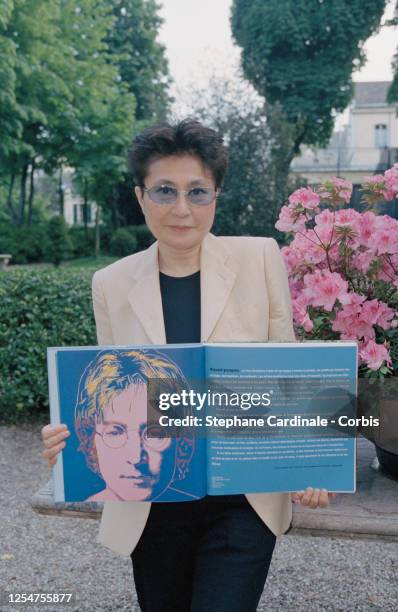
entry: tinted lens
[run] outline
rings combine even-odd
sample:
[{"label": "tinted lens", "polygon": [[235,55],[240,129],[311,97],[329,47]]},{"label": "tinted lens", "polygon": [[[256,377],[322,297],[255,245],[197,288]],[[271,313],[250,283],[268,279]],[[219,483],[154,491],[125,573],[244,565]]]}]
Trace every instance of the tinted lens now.
[{"label": "tinted lens", "polygon": [[176,202],[177,198],[177,190],[169,186],[154,186],[148,190],[148,194],[151,199],[156,203],[163,204],[172,204]]},{"label": "tinted lens", "polygon": [[195,188],[190,190],[188,194],[188,199],[192,204],[199,205],[206,205],[213,201],[216,192],[212,189],[202,188]]}]

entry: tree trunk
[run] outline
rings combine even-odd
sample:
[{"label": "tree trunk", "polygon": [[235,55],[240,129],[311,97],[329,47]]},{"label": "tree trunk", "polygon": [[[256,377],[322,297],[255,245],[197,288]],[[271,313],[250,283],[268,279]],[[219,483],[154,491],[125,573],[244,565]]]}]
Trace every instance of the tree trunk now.
[{"label": "tree trunk", "polygon": [[35,189],[34,183],[35,161],[35,159],[33,159],[31,164],[30,173],[29,190],[28,209],[28,213],[27,226],[30,227],[32,223],[33,210],[34,194],[34,187]]},{"label": "tree trunk", "polygon": [[28,163],[24,163],[21,174],[20,185],[19,211],[18,214],[17,225],[21,226],[24,224],[25,218],[26,193],[26,185],[28,170]]},{"label": "tree trunk", "polygon": [[97,205],[95,221],[95,258],[98,258],[100,254],[100,207],[98,203]]},{"label": "tree trunk", "polygon": [[120,222],[119,213],[116,200],[115,194],[113,188],[110,204],[111,211],[112,217],[112,223],[113,227],[116,231],[120,226]]},{"label": "tree trunk", "polygon": [[10,212],[12,224],[17,226],[18,216],[14,208],[12,203],[13,197],[13,191],[15,183],[15,173],[16,172],[12,171],[7,198],[7,207]]},{"label": "tree trunk", "polygon": [[84,180],[84,193],[83,214],[83,219],[85,234],[87,238],[88,232],[88,182],[86,177]]},{"label": "tree trunk", "polygon": [[59,170],[58,192],[59,200],[59,211],[61,216],[64,217],[64,197],[63,176],[63,166],[61,163]]}]

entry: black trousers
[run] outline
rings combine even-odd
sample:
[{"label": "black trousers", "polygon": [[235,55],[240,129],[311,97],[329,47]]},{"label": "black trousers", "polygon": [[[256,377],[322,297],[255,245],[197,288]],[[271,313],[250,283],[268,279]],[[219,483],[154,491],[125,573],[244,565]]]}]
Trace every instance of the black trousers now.
[{"label": "black trousers", "polygon": [[264,587],[276,540],[275,536],[261,520],[243,495],[208,497],[198,501],[175,503],[152,503],[148,520],[138,544],[131,555],[136,589],[140,608],[145,612],[232,612],[255,612]]}]

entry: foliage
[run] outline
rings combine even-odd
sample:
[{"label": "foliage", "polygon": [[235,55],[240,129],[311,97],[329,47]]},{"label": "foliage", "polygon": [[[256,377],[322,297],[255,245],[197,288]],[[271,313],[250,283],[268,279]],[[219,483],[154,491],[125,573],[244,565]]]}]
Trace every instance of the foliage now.
[{"label": "foliage", "polygon": [[330,138],[336,114],[344,110],[350,102],[352,95],[352,72],[365,62],[363,44],[377,29],[386,5],[386,0],[336,0],[332,2],[320,0],[234,0],[231,20],[233,36],[242,50],[242,65],[245,76],[266,99],[269,104],[279,103],[288,121],[295,129],[293,155],[298,153],[300,144],[325,146]]},{"label": "foliage", "polygon": [[64,268],[89,269],[94,271],[109,265],[117,260],[118,258],[107,255],[102,255],[98,257],[83,257],[78,259],[74,259],[66,261],[62,266]]},{"label": "foliage", "polygon": [[55,266],[59,266],[61,262],[68,258],[70,255],[72,248],[71,240],[68,234],[68,229],[64,219],[62,216],[58,215],[51,218],[48,224],[48,244],[46,253],[47,259],[52,262]]},{"label": "foliage", "polygon": [[37,418],[38,414],[47,412],[48,400],[46,361],[46,347],[54,346],[95,345],[96,341],[91,301],[91,279],[93,270],[84,270],[58,268],[50,270],[11,270],[0,273],[0,302],[1,306],[0,331],[0,422],[16,423]]},{"label": "foliage", "polygon": [[46,259],[48,243],[47,224],[43,222],[36,224],[30,228],[11,226],[5,223],[0,225],[0,253],[8,253],[12,255],[11,264],[21,264],[41,262]]},{"label": "foliage", "polygon": [[165,47],[156,40],[158,30],[163,22],[158,13],[159,5],[153,0],[119,0],[114,3],[113,13],[115,17],[114,27],[109,31],[107,41],[111,53],[118,57],[117,61],[122,82],[126,84],[129,90],[136,97],[136,119],[140,121],[154,121],[165,117],[171,99],[168,93],[170,82],[167,60],[165,54]]},{"label": "foliage", "polygon": [[111,238],[110,245],[110,253],[115,256],[122,257],[130,255],[137,250],[137,240],[135,236],[126,228],[118,228],[113,234]]},{"label": "foliage", "polygon": [[221,194],[217,201],[217,209],[213,231],[219,235],[276,235],[274,224],[282,203],[287,197],[288,193],[294,186],[290,184],[286,167],[289,163],[292,144],[291,129],[284,119],[278,106],[271,108],[254,91],[250,84],[239,79],[227,79],[214,75],[205,90],[190,87],[192,98],[188,100],[194,116],[223,135],[224,141],[228,148],[228,168]]},{"label": "foliage", "polygon": [[[41,221],[29,228],[13,226],[6,223],[0,224],[0,253],[8,253],[12,255],[11,264],[15,265],[48,262],[54,262],[54,257],[61,254],[60,264],[63,260],[86,258],[96,261],[94,257],[95,251],[95,228],[90,227],[86,230],[82,227],[67,227],[61,218],[57,215],[56,220]],[[120,256],[145,249],[153,242],[154,238],[146,225],[125,227],[129,237],[127,241],[129,248],[127,254],[125,248],[114,254]],[[102,250],[102,254],[109,254],[112,230],[109,226],[101,225],[100,229]],[[53,238],[56,232],[56,240]],[[57,248],[61,248],[58,254]],[[135,248],[132,252],[130,247]]]},{"label": "foliage", "polygon": [[[398,101],[398,48],[394,55],[392,63],[393,77],[392,81],[389,88],[387,96],[387,101],[392,104]],[[383,25],[396,27],[398,24],[398,0],[395,4],[394,18],[386,21]]]},{"label": "foliage", "polygon": [[77,258],[94,256],[95,250],[95,228],[90,227],[86,230],[82,227],[70,227],[68,231],[71,242],[71,253],[73,258]]},{"label": "foliage", "polygon": [[[102,208],[113,210],[114,228],[119,226],[119,206],[122,225],[126,214],[125,205],[130,206],[132,202],[118,197],[120,184],[131,188],[126,166],[126,150],[133,137],[148,122],[165,115],[170,99],[168,95],[169,78],[165,49],[155,38],[162,21],[158,14],[158,5],[152,0],[29,0],[6,0],[0,8],[0,180],[6,194],[0,196],[12,223],[21,226],[34,224],[35,176],[38,170],[59,175],[58,212],[63,215],[62,167],[67,164],[75,169],[76,184],[86,206],[93,200]],[[126,221],[135,224],[143,220],[134,218]]]},{"label": "foliage", "polygon": [[128,228],[131,233],[135,235],[137,242],[137,251],[143,250],[149,247],[155,240],[153,235],[145,224],[143,225],[132,226]]},{"label": "foliage", "polygon": [[281,231],[294,235],[290,244],[282,249],[288,271],[293,305],[293,315],[299,338],[329,340],[338,339],[358,341],[359,350],[359,373],[365,377],[380,378],[398,375],[398,221],[387,215],[377,215],[369,209],[379,200],[391,201],[398,192],[398,163],[395,166],[381,175],[365,177],[363,185],[364,201],[367,209],[363,212],[341,207],[350,201],[353,185],[344,179],[334,178],[323,183],[316,191],[310,188],[297,189],[290,197],[288,204],[282,208],[276,227]]}]

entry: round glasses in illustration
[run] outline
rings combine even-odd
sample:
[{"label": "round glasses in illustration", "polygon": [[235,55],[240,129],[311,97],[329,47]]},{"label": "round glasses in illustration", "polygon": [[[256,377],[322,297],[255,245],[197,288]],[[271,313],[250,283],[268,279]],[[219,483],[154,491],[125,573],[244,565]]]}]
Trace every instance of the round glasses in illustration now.
[{"label": "round glasses in illustration", "polygon": [[162,389],[174,392],[179,388],[186,388],[187,382],[179,367],[159,351],[142,349],[138,350],[101,351],[87,366],[80,380],[74,418],[75,429],[80,442],[79,450],[84,453],[88,467],[104,480],[105,488],[84,501],[148,501],[173,499],[178,492],[178,498],[196,499],[196,497],[179,489],[177,483],[185,478],[194,453],[195,441],[192,431],[184,427],[172,435],[162,427],[156,419],[148,420],[148,381],[153,378],[161,382]]}]

